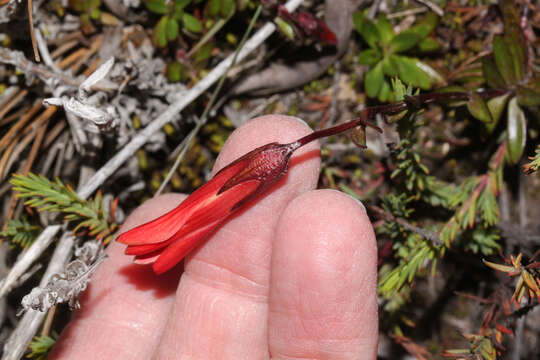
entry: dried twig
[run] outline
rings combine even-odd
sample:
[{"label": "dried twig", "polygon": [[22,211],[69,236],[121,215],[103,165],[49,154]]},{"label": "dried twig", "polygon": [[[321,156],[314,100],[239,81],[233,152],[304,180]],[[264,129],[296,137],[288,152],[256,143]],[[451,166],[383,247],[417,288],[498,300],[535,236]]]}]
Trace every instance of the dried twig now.
[{"label": "dried twig", "polygon": [[[28,311],[23,317],[7,341],[4,346],[4,352],[2,360],[17,360],[21,358],[45,317],[46,313],[37,311]],[[40,284],[42,287],[46,285],[52,275],[62,272],[71,256],[74,243],[74,237],[68,232],[62,236],[61,240],[57,246]]]},{"label": "dried twig", "polygon": [[31,265],[51,243],[55,235],[57,234],[61,227],[60,225],[49,225],[39,236],[28,250],[22,254],[22,255],[11,269],[5,278],[0,283],[0,299],[9,292],[20,276],[24,274]]}]

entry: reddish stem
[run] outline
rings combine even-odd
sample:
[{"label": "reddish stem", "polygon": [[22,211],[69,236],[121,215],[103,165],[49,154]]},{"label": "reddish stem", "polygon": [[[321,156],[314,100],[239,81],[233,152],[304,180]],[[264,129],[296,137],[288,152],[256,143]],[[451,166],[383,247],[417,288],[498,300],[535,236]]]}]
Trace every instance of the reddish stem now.
[{"label": "reddish stem", "polygon": [[[365,126],[373,128],[382,134],[382,129],[367,120],[374,118],[376,114],[387,115],[394,115],[408,109],[412,110],[422,108],[431,103],[446,101],[464,101],[470,99],[470,93],[464,92],[449,92],[447,93],[434,93],[422,94],[414,96],[406,96],[405,100],[390,104],[374,106],[367,108],[361,113],[360,117],[354,119],[340,125],[316,131],[305,136],[290,144],[294,150],[311,142],[317,139],[341,133],[357,126]],[[509,91],[502,89],[490,89],[478,93],[484,99],[488,99],[506,94]]]}]

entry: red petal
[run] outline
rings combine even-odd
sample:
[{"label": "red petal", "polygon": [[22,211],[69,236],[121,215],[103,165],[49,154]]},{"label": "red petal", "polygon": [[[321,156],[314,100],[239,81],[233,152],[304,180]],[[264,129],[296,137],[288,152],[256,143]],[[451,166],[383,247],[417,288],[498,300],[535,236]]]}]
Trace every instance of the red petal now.
[{"label": "red petal", "polygon": [[163,248],[169,245],[176,238],[172,237],[171,238],[167,240],[160,243],[153,244],[133,245],[129,245],[126,249],[124,253],[127,255],[142,255],[150,253]]},{"label": "red petal", "polygon": [[207,235],[221,223],[225,219],[220,219],[194,231],[182,238],[177,240],[161,252],[154,264],[153,269],[156,274],[161,274],[167,271],[173,267],[179,262],[191,251],[200,244],[205,237]]},{"label": "red petal", "polygon": [[317,19],[319,27],[318,35],[319,39],[320,39],[324,42],[331,45],[336,45],[337,43],[337,38],[334,32],[322,21],[318,19]]},{"label": "red petal", "polygon": [[194,231],[198,228],[204,226],[209,223],[229,216],[233,207],[240,201],[253,193],[259,186],[260,182],[256,180],[250,180],[239,184],[221,194],[215,198],[208,201],[195,211],[187,220],[184,226],[180,231],[185,234]]},{"label": "red petal", "polygon": [[171,211],[149,222],[132,229],[119,235],[116,241],[129,245],[138,245],[159,243],[168,239],[176,233],[180,229],[195,210],[206,204],[206,200],[213,201],[217,192],[229,178],[239,171],[239,168],[245,166],[244,162],[238,162],[232,164],[221,171],[211,180],[198,189],[178,206]]},{"label": "red petal", "polygon": [[145,265],[154,263],[158,258],[160,256],[161,252],[157,252],[157,254],[152,253],[152,254],[143,255],[135,257],[134,262],[135,263],[141,265]]}]

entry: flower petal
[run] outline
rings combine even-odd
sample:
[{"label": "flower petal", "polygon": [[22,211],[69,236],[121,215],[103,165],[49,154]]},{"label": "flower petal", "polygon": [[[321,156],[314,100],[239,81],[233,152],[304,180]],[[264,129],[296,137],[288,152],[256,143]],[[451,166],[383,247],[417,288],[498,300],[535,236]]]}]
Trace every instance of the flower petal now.
[{"label": "flower petal", "polygon": [[214,178],[198,189],[173,210],[151,221],[141,225],[119,235],[116,241],[129,245],[138,245],[159,243],[165,241],[175,234],[184,224],[189,217],[193,212],[206,204],[205,199],[214,199],[216,194],[226,181],[244,166],[245,161],[239,161],[228,166],[218,173]]},{"label": "flower petal", "polygon": [[198,229],[179,239],[164,249],[154,262],[153,269],[156,274],[161,274],[167,271],[173,267],[185,257],[190,252],[201,243],[202,240],[225,219],[223,218]]},{"label": "flower petal", "polygon": [[216,220],[228,217],[230,214],[232,209],[236,204],[255,192],[260,185],[260,181],[254,180],[250,180],[239,184],[219,195],[214,199],[210,199],[203,204],[197,210],[193,212],[180,231],[186,234],[195,230],[198,228]]}]

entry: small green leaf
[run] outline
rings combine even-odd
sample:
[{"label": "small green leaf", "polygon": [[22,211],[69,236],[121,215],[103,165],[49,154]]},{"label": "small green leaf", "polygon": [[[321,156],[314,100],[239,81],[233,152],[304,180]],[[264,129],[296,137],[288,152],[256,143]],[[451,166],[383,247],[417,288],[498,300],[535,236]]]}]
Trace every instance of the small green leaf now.
[{"label": "small green leaf", "polygon": [[395,35],[392,24],[388,21],[387,17],[383,14],[381,14],[378,18],[376,23],[375,24],[377,28],[380,35],[379,37],[382,45],[386,45],[390,43],[390,42],[394,37]]},{"label": "small green leaf", "polygon": [[201,47],[197,52],[194,59],[194,64],[198,64],[203,62],[211,57],[212,51],[214,49],[214,45],[211,41]]},{"label": "small green leaf", "polygon": [[481,261],[487,266],[495,270],[496,270],[507,273],[515,271],[515,268],[512,266],[504,265],[491,262],[484,260]]},{"label": "small green leaf", "polygon": [[221,12],[221,17],[226,18],[232,15],[235,11],[235,0],[221,0],[222,4],[221,5],[220,14]]},{"label": "small green leaf", "polygon": [[101,13],[99,9],[97,8],[93,9],[92,10],[90,13],[90,18],[94,20],[100,19],[99,18]]},{"label": "small green leaf", "polygon": [[373,48],[362,51],[358,56],[358,63],[362,65],[365,65],[370,66],[376,64],[381,58],[381,54],[379,50],[377,49],[371,49]]},{"label": "small green leaf", "polygon": [[486,103],[478,93],[472,92],[469,100],[467,104],[468,109],[471,114],[477,119],[485,123],[490,123],[494,121]]},{"label": "small green leaf", "polygon": [[380,37],[378,29],[372,21],[364,16],[362,12],[356,12],[353,16],[353,20],[356,29],[363,38],[366,43],[372,48],[377,48],[377,45],[380,40]]},{"label": "small green leaf", "polygon": [[367,148],[366,143],[367,143],[366,136],[366,130],[365,126],[359,126],[350,130],[350,136],[353,143],[357,146],[361,148]]},{"label": "small green leaf", "polygon": [[182,66],[178,61],[174,61],[170,63],[169,63],[167,67],[167,77],[170,82],[179,82],[182,78]]},{"label": "small green leaf", "polygon": [[424,53],[438,51],[441,47],[441,46],[438,41],[434,38],[430,37],[425,37],[427,38],[422,39],[417,45],[418,50]]},{"label": "small green leaf", "polygon": [[524,85],[533,91],[540,95],[540,77],[534,77],[527,81],[528,82]]},{"label": "small green leaf", "polygon": [[515,77],[513,61],[510,53],[503,38],[499,35],[495,35],[493,41],[493,52],[498,71],[502,76],[504,80],[507,85],[512,85],[516,83],[516,77]]},{"label": "small green leaf", "polygon": [[376,97],[383,83],[384,78],[382,70],[382,66],[379,62],[375,67],[368,71],[365,78],[365,88],[366,92],[369,97]]},{"label": "small green leaf", "polygon": [[186,13],[184,13],[182,18],[182,22],[186,29],[191,32],[195,33],[199,33],[202,32],[202,24],[193,15]]},{"label": "small green leaf", "polygon": [[508,160],[513,164],[517,164],[521,158],[524,150],[526,139],[526,119],[522,110],[519,106],[516,98],[515,97],[510,100],[508,108],[507,133],[507,139],[508,143],[507,150]]},{"label": "small green leaf", "polygon": [[221,6],[221,0],[210,0],[207,6],[208,6],[208,14],[212,17],[217,17],[219,13]]},{"label": "small green leaf", "polygon": [[517,100],[519,104],[519,105],[524,106],[531,107],[540,105],[540,94],[536,92],[529,88],[522,86],[518,85],[516,90]]},{"label": "small green leaf", "polygon": [[393,53],[400,53],[408,50],[414,47],[421,40],[421,36],[415,33],[407,31],[404,31],[397,35],[391,40],[390,44],[390,48]]},{"label": "small green leaf", "polygon": [[382,61],[382,66],[383,72],[386,76],[393,77],[398,75],[398,66],[397,64],[395,55],[390,55],[385,57],[384,57]]},{"label": "small green leaf", "polygon": [[423,38],[427,37],[435,28],[438,22],[438,17],[435,13],[430,12],[417,24],[409,29],[412,31],[418,34]]},{"label": "small green leaf", "polygon": [[285,36],[291,40],[294,40],[294,35],[295,37],[294,31],[291,25],[282,19],[278,17],[276,19],[275,17],[275,22],[278,28]]},{"label": "small green leaf", "polygon": [[493,99],[488,100],[487,105],[490,112],[494,121],[492,123],[486,124],[486,128],[490,134],[497,124],[506,106],[507,101],[510,94],[505,94],[500,96],[492,98]]},{"label": "small green leaf", "polygon": [[423,70],[418,67],[418,60],[416,59],[403,56],[396,56],[395,58],[397,63],[399,76],[402,81],[407,84],[424,89],[429,89],[431,86],[431,79]]},{"label": "small green leaf", "polygon": [[145,3],[146,8],[150,11],[157,14],[166,14],[168,11],[168,7],[165,1],[166,0],[146,0]]},{"label": "small green leaf", "polygon": [[388,102],[393,100],[393,94],[391,90],[390,83],[389,85],[388,81],[384,80],[380,90],[378,96],[379,101],[384,102]]},{"label": "small green leaf", "polygon": [[153,32],[152,39],[154,44],[159,47],[164,47],[167,45],[167,41],[166,28],[168,20],[168,16],[163,16],[160,20],[156,25]]},{"label": "small green leaf", "polygon": [[493,61],[489,59],[485,58],[482,61],[482,67],[483,75],[488,85],[493,88],[505,88],[506,84],[497,67]]},{"label": "small green leaf", "polygon": [[167,40],[170,41],[174,40],[178,37],[179,31],[179,27],[178,23],[175,19],[171,18],[168,18],[166,25],[166,30]]}]

